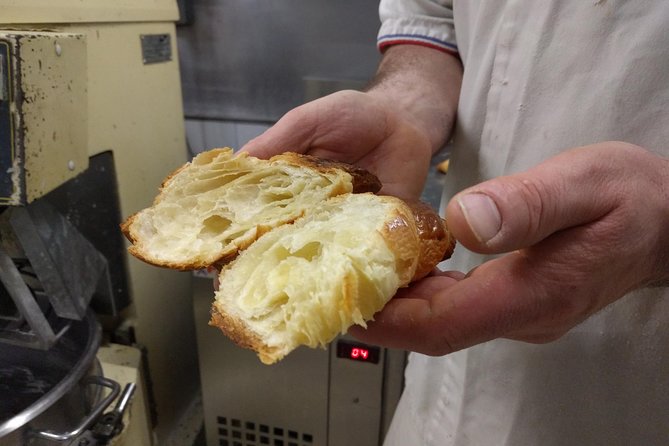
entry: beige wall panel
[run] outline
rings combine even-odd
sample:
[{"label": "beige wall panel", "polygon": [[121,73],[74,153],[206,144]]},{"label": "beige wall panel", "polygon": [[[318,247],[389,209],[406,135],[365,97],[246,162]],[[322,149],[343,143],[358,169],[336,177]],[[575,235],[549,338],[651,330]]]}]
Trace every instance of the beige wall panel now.
[{"label": "beige wall panel", "polygon": [[0,0],[1,21],[8,24],[61,23],[151,21],[173,21],[178,19],[178,8],[175,0],[42,0]]},{"label": "beige wall panel", "polygon": [[26,183],[27,201],[31,202],[88,168],[87,140],[86,79],[86,42],[82,35],[55,33],[27,33],[18,38],[20,45],[19,56],[21,60],[22,120],[20,124],[24,133]]},{"label": "beige wall panel", "polygon": [[[122,214],[127,216],[151,204],[164,177],[187,160],[174,24],[169,23],[129,24],[63,27],[66,31],[87,34],[88,49],[89,153],[93,154],[108,150],[113,150],[117,172]],[[189,406],[199,388],[196,347],[189,274],[150,266],[130,257],[128,261],[131,294],[134,301],[137,340],[148,349],[149,372],[157,404],[158,416],[157,439],[161,445],[177,424],[184,409]],[[140,35],[170,33],[173,52],[172,61],[146,65],[142,61]]]}]

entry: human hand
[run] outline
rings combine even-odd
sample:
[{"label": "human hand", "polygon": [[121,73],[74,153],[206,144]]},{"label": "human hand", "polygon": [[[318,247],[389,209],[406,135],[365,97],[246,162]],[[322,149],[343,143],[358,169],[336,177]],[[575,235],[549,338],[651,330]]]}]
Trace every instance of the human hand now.
[{"label": "human hand", "polygon": [[477,253],[509,253],[481,265],[468,274],[454,273],[432,275],[400,291],[365,329],[354,327],[349,332],[363,341],[435,355],[442,355],[500,337],[535,343],[551,342],[594,313],[632,290],[647,286],[668,285],[669,279],[669,161],[638,147],[618,142],[607,142],[570,150],[524,173],[490,180],[463,191],[451,200],[446,210],[449,227],[461,244]]},{"label": "human hand", "polygon": [[354,91],[341,91],[305,104],[290,111],[267,131],[244,146],[241,150],[260,158],[267,158],[285,151],[304,153],[327,159],[342,161],[362,167],[378,176],[383,185],[381,193],[407,198],[418,198],[423,188],[429,166],[432,150],[430,142],[422,131],[399,113],[379,95]]},{"label": "human hand", "polygon": [[458,58],[438,50],[417,45],[395,45],[386,50],[376,73],[366,92],[341,91],[300,106],[290,111],[271,128],[241,148],[254,156],[264,159],[287,150],[355,164],[375,174],[383,184],[380,193],[416,200],[422,192],[432,154],[443,146],[450,134],[454,122],[462,77],[462,65]]}]

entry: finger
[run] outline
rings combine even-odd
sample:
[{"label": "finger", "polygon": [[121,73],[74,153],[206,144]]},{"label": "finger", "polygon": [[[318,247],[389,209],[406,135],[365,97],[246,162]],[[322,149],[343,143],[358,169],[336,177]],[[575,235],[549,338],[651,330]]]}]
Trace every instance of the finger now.
[{"label": "finger", "polygon": [[415,329],[421,329],[420,324],[429,318],[432,307],[432,299],[458,282],[462,276],[458,274],[443,273],[438,275],[428,276],[406,288],[400,289],[394,298],[387,304],[383,310],[375,315],[375,321],[369,322],[366,329],[360,326],[353,326],[349,328],[349,333],[364,342],[401,348],[406,348],[414,343],[406,343]]},{"label": "finger", "polygon": [[[464,279],[452,282],[440,290],[436,286],[417,291],[417,298],[392,299],[368,326],[365,331],[359,327],[350,333],[365,342],[432,355],[442,355],[497,338],[504,337],[534,341],[554,339],[582,320],[594,310],[586,299],[551,299],[550,295],[574,296],[568,293],[562,293],[560,287],[575,286],[564,281],[546,279],[546,265],[534,264],[534,260],[519,252],[515,252],[482,265]],[[427,298],[424,292],[433,292],[432,296]]]},{"label": "finger", "polygon": [[280,153],[287,151],[302,153],[306,152],[313,139],[317,124],[314,117],[314,109],[316,108],[313,103],[308,103],[288,112],[271,127],[262,134],[251,140],[240,149],[241,152],[246,152],[250,155],[258,158],[265,159]]},{"label": "finger", "polygon": [[299,106],[285,114],[276,124],[261,135],[248,143],[241,149],[256,157],[265,158],[286,151],[311,154],[318,157],[354,163],[389,136],[389,125],[386,121],[386,112],[383,106],[364,93],[347,90],[343,90]]},{"label": "finger", "polygon": [[441,271],[436,269],[419,281],[414,282],[411,286],[399,289],[393,299],[407,298],[416,299],[431,299],[432,297],[465,277],[464,273],[457,271]]},{"label": "finger", "polygon": [[609,160],[611,153],[619,153],[612,150],[609,143],[568,151],[526,172],[487,181],[464,191],[455,196],[447,206],[446,215],[451,231],[463,245],[475,251],[485,253],[500,253],[531,246],[557,231],[589,222],[604,216],[616,207],[618,198],[615,183],[618,177],[612,173],[616,166]]}]

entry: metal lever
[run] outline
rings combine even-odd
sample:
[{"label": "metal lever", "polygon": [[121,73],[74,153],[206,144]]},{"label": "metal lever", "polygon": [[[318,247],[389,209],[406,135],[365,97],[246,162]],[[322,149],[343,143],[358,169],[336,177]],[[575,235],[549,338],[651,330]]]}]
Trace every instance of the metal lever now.
[{"label": "metal lever", "polygon": [[114,410],[103,415],[94,425],[91,430],[94,437],[102,444],[104,444],[119,433],[124,428],[123,419],[123,415],[128,406],[136,388],[136,383],[128,383],[124,388],[114,409]]}]

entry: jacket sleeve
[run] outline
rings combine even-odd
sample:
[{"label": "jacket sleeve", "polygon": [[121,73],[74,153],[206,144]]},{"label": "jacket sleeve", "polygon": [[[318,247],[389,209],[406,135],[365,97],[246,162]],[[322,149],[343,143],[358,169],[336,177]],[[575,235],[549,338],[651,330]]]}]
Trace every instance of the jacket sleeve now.
[{"label": "jacket sleeve", "polygon": [[455,34],[452,6],[452,0],[381,0],[379,10],[381,25],[377,40],[378,49],[382,52],[390,46],[400,44],[415,44],[434,48],[457,56],[458,52]]}]

